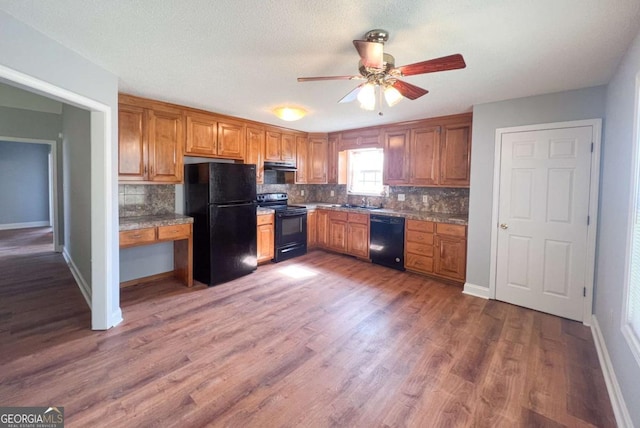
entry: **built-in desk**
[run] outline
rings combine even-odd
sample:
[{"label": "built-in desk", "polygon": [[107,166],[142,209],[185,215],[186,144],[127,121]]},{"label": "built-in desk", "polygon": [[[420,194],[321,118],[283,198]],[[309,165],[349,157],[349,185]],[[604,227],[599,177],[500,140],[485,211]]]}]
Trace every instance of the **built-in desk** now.
[{"label": "built-in desk", "polygon": [[120,287],[124,287],[172,275],[178,278],[188,287],[193,286],[193,247],[192,243],[193,225],[193,218],[177,214],[145,216],[133,217],[120,217],[119,248],[128,248],[138,246],[155,244],[161,242],[174,241],[174,271],[121,283]]}]

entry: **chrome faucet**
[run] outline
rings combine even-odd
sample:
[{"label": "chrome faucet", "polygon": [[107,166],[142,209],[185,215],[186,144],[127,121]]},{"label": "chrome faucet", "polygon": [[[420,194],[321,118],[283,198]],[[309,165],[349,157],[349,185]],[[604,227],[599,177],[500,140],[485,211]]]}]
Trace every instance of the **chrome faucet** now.
[{"label": "chrome faucet", "polygon": [[368,198],[364,197],[362,199],[362,206],[367,206],[367,199]]}]

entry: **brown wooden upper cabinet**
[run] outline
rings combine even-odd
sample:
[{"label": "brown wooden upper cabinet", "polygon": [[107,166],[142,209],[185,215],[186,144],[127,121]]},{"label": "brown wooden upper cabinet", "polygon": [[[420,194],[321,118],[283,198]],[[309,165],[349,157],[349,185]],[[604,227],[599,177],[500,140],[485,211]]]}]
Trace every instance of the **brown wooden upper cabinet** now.
[{"label": "brown wooden upper cabinet", "polygon": [[390,128],[385,129],[384,136],[384,183],[390,185],[437,186],[444,187],[469,187],[471,136],[471,114],[464,114],[420,121],[404,127]]},{"label": "brown wooden upper cabinet", "polygon": [[336,134],[330,134],[328,137],[327,164],[327,183],[332,184],[338,184],[338,161],[339,157],[338,152],[338,146],[339,136]]},{"label": "brown wooden upper cabinet", "polygon": [[119,180],[124,181],[173,183],[182,183],[183,176],[184,118],[180,110],[159,104],[155,105],[143,101],[138,103],[135,97],[121,96],[119,107]]},{"label": "brown wooden upper cabinet", "polygon": [[307,176],[308,174],[308,164],[309,156],[308,137],[296,136],[296,166],[297,170],[295,174],[295,180],[296,184],[304,184],[308,182]]},{"label": "brown wooden upper cabinet", "polygon": [[185,154],[194,156],[205,157],[226,158],[231,159],[244,160],[245,156],[245,126],[241,121],[236,122],[210,114],[188,111],[186,115],[186,122],[187,130]]},{"label": "brown wooden upper cabinet", "polygon": [[310,135],[308,151],[307,182],[311,184],[322,184],[327,183],[328,157],[328,141],[326,136]]},{"label": "brown wooden upper cabinet", "polygon": [[406,128],[401,128],[395,129],[391,128],[384,131],[384,174],[385,184],[392,185],[400,185],[409,183],[408,159],[410,130]]},{"label": "brown wooden upper cabinet", "polygon": [[265,160],[270,161],[284,161],[296,163],[296,145],[295,136],[296,135],[272,130],[267,130],[265,144]]},{"label": "brown wooden upper cabinet", "polygon": [[245,163],[250,164],[256,164],[256,183],[260,184],[264,183],[264,162],[265,140],[265,131],[262,127],[251,125],[247,125],[246,130],[246,134],[247,148],[246,152]]},{"label": "brown wooden upper cabinet", "polygon": [[380,136],[381,133],[379,128],[364,128],[355,130],[345,131],[339,133],[338,147],[338,151],[348,150],[362,148],[367,148],[382,147]]}]

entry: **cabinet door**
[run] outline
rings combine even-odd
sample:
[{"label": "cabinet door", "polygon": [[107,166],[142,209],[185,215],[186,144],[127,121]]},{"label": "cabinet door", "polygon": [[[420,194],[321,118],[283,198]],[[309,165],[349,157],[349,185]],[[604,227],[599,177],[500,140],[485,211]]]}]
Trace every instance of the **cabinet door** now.
[{"label": "cabinet door", "polygon": [[297,170],[295,174],[295,180],[296,184],[302,184],[307,183],[308,165],[308,141],[306,137],[296,136],[296,164]]},{"label": "cabinet door", "polygon": [[434,241],[435,250],[434,265],[434,272],[445,277],[457,280],[464,280],[466,272],[466,240],[447,236],[436,235]]},{"label": "cabinet door", "polygon": [[281,134],[277,132],[271,131],[266,131],[265,152],[265,160],[270,161],[280,161],[281,143]]},{"label": "cabinet door", "polygon": [[187,133],[186,140],[185,154],[200,156],[215,156],[217,151],[216,145],[218,128],[216,118],[209,115],[194,113],[188,113],[186,120]]},{"label": "cabinet door", "polygon": [[410,184],[415,185],[432,186],[438,184],[439,174],[439,157],[440,133],[440,127],[434,127],[419,128],[411,130],[410,163]]},{"label": "cabinet door", "polygon": [[328,215],[328,211],[318,210],[316,212],[316,241],[318,246],[327,248],[329,245],[329,234]]},{"label": "cabinet door", "polygon": [[281,150],[280,155],[282,161],[293,162],[295,165],[296,159],[296,142],[294,134],[282,134],[281,141]]},{"label": "cabinet door", "polygon": [[409,143],[410,131],[407,129],[398,129],[396,130],[387,130],[384,135],[385,144],[384,151],[384,184],[391,185],[397,185],[408,184],[408,164],[407,160],[409,156]]},{"label": "cabinet door", "polygon": [[348,223],[348,229],[347,252],[352,255],[364,258],[369,258],[369,225],[354,223]]},{"label": "cabinet door", "polygon": [[259,263],[270,260],[274,257],[274,229],[273,224],[264,224],[257,227],[257,258]]},{"label": "cabinet door", "polygon": [[347,223],[343,221],[336,220],[329,218],[329,248],[333,250],[341,252],[345,252],[347,248]]},{"label": "cabinet door", "polygon": [[317,236],[317,215],[316,211],[309,211],[307,215],[307,244],[308,248],[312,248],[316,246]]},{"label": "cabinet door", "polygon": [[182,182],[183,176],[183,153],[184,139],[183,116],[179,113],[156,110],[149,110],[149,135],[148,139],[149,153],[149,178],[151,181],[171,183],[178,183]]},{"label": "cabinet door", "polygon": [[308,183],[320,184],[327,183],[327,166],[328,143],[325,138],[313,138],[309,140],[308,169]]},{"label": "cabinet door", "polygon": [[338,135],[335,136],[330,136],[328,140],[327,161],[327,183],[332,184],[338,184]]},{"label": "cabinet door", "polygon": [[470,123],[456,125],[449,125],[443,126],[442,131],[440,150],[440,185],[445,186],[451,186],[468,187],[470,183],[470,177],[471,127]]},{"label": "cabinet door", "polygon": [[119,123],[119,180],[125,180],[140,181],[146,179],[148,154],[146,140],[147,122],[144,108],[124,105],[120,105],[118,121]]},{"label": "cabinet door", "polygon": [[217,155],[221,157],[244,160],[245,154],[245,130],[243,124],[224,121],[226,122],[218,122],[218,140]]},{"label": "cabinet door", "polygon": [[257,184],[262,184],[264,181],[264,156],[265,134],[264,130],[258,127],[248,126],[246,130],[247,149],[246,154],[245,163],[250,164],[256,164],[256,180]]}]

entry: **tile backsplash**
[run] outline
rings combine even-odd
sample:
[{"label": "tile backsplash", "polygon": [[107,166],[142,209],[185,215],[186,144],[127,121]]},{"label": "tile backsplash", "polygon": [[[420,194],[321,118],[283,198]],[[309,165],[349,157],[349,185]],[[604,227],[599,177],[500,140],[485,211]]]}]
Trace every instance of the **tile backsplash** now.
[{"label": "tile backsplash", "polygon": [[[468,215],[469,201],[469,188],[439,188],[400,186],[389,186],[389,196],[381,197],[366,197],[366,204],[374,206],[382,206],[386,208],[401,210],[402,209],[445,214]],[[148,215],[175,213],[176,185],[161,185],[119,184],[119,216],[126,217]],[[275,192],[283,192],[288,194],[290,203],[295,204],[301,204],[307,202],[322,202],[334,204],[361,204],[364,196],[347,195],[346,185],[336,185],[266,184],[256,186],[258,193]],[[397,200],[400,194],[404,195],[404,201]]]},{"label": "tile backsplash", "polygon": [[175,212],[175,185],[161,185],[155,184],[151,185],[131,184],[119,184],[119,217],[126,217],[152,215],[169,214]]},{"label": "tile backsplash", "polygon": [[[399,186],[389,186],[389,196],[381,197],[366,197],[366,204],[376,206],[381,205],[386,208],[401,210],[403,209],[445,214],[468,215],[469,205],[469,188],[442,188]],[[288,192],[290,203],[321,202],[336,204],[350,203],[355,204],[361,204],[364,196],[347,195],[346,185],[302,185],[280,184],[258,185],[258,193],[273,192]],[[400,194],[404,195],[405,201],[397,200]]]}]

